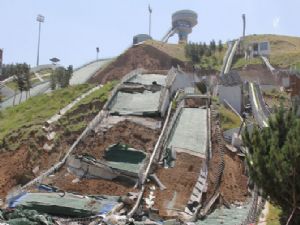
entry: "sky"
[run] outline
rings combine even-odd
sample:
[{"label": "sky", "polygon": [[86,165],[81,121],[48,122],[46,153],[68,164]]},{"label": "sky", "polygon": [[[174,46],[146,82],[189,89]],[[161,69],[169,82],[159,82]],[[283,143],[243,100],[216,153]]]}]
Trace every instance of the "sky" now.
[{"label": "sky", "polygon": [[[37,14],[45,15],[45,22],[41,25],[40,64],[48,64],[50,58],[56,57],[60,59],[63,66],[72,65],[76,67],[96,59],[96,46],[100,49],[99,58],[106,58],[118,56],[131,45],[133,36],[142,33],[148,33],[148,24],[149,20],[148,7],[150,3],[152,10],[152,37],[159,41],[171,26],[171,14],[178,10],[187,9],[195,11],[198,15],[198,22],[188,40],[195,42],[208,42],[212,39],[226,41],[239,37],[242,33],[242,14],[245,13],[247,23],[246,34],[278,34],[296,36],[300,36],[299,22],[300,18],[300,0],[294,0],[105,0],[0,0],[0,20],[1,24],[0,35],[0,48],[3,48],[3,64],[26,62],[32,66],[36,65],[38,34],[38,24],[36,20]],[[168,41],[175,44],[178,39],[175,35]]]}]

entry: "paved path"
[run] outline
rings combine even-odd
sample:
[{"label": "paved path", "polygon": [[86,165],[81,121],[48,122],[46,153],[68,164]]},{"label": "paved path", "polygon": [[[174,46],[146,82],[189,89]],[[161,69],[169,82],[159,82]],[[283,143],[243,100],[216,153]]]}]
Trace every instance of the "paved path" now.
[{"label": "paved path", "polygon": [[103,66],[107,64],[112,59],[104,59],[106,60],[102,60],[96,61],[80,68],[80,69],[74,71],[74,72],[70,81],[70,85],[82,84],[86,82],[90,78]]}]

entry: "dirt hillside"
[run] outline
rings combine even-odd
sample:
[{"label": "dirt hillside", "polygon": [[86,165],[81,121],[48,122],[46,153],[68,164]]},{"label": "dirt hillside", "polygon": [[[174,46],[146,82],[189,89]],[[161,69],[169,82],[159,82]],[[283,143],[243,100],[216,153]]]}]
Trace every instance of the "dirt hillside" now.
[{"label": "dirt hillside", "polygon": [[101,70],[94,76],[88,81],[91,83],[105,83],[108,81],[119,79],[131,71],[138,68],[144,68],[148,70],[167,70],[174,66],[180,65],[180,66],[184,67],[184,62],[178,59],[173,57],[162,51],[150,45],[142,44],[143,45],[134,46],[130,48],[125,52],[118,57],[117,57],[115,61],[110,64],[102,70]]}]

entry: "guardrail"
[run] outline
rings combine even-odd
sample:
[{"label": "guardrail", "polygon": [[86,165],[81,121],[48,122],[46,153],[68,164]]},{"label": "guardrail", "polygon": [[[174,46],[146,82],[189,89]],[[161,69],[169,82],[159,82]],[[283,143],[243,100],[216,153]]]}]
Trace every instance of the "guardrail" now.
[{"label": "guardrail", "polygon": [[169,119],[171,112],[172,106],[172,102],[170,102],[166,119],[162,130],[154,148],[153,152],[151,156],[147,167],[144,174],[143,175],[141,183],[142,183],[142,187],[136,202],[134,206],[131,210],[127,215],[128,218],[131,218],[138,208],[139,205],[143,196],[145,189],[145,182],[147,178],[149,175],[150,169],[152,164],[155,160],[156,159],[156,155],[159,154],[158,152],[160,149],[162,142],[164,134],[165,136],[165,131],[167,127],[168,121],[169,123]]},{"label": "guardrail", "polygon": [[240,39],[238,39],[233,45],[231,52],[228,58],[227,63],[225,67],[224,72],[225,74],[229,72],[232,64],[233,58],[235,54],[236,49],[240,42]]},{"label": "guardrail", "polygon": [[252,111],[253,114],[260,127],[267,127],[268,125],[267,121],[270,113],[266,107],[266,106],[263,99],[261,91],[257,84],[251,83],[249,83],[249,93]]},{"label": "guardrail", "polygon": [[228,58],[232,50],[233,45],[232,42],[229,42],[228,45],[228,47],[223,59],[223,64],[221,69],[221,73],[220,75],[221,77],[224,73],[225,68],[228,60]]},{"label": "guardrail", "polygon": [[248,212],[247,215],[246,219],[242,222],[242,225],[256,224],[258,221],[259,215],[262,210],[263,207],[265,203],[265,200],[261,197],[259,195],[257,186],[255,185],[253,192],[252,203]]},{"label": "guardrail", "polygon": [[223,173],[225,167],[224,154],[224,144],[222,140],[221,129],[219,125],[220,122],[219,121],[217,117],[217,114],[215,110],[215,106],[213,105],[212,104],[211,110],[211,114],[214,121],[216,121],[215,124],[216,133],[218,146],[218,152],[220,159],[220,163],[219,161],[217,175],[215,176],[214,187],[213,193],[211,197],[204,203],[205,206],[202,210],[201,208],[200,215],[202,216],[206,216],[212,206],[220,194],[218,191],[218,190],[220,186]]},{"label": "guardrail", "polygon": [[264,56],[261,56],[262,59],[265,64],[272,74],[274,74],[276,70],[271,64],[268,59]]}]

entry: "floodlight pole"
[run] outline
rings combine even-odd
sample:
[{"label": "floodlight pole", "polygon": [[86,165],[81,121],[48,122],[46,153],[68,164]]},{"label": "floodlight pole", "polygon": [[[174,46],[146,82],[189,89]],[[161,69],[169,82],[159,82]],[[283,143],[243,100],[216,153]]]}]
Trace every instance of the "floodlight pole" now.
[{"label": "floodlight pole", "polygon": [[148,8],[149,12],[149,36],[151,36],[151,18],[152,10],[149,4]]},{"label": "floodlight pole", "polygon": [[243,26],[243,38],[245,38],[246,22],[246,14],[242,14]]},{"label": "floodlight pole", "polygon": [[99,51],[99,47],[96,47],[96,60],[98,60]]},{"label": "floodlight pole", "polygon": [[39,25],[38,40],[37,56],[37,67],[39,64],[39,57],[40,41],[41,25],[42,22],[44,22],[45,17],[39,14],[40,15],[38,15],[36,20],[38,21]]}]

